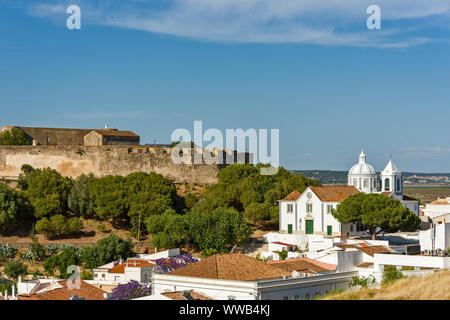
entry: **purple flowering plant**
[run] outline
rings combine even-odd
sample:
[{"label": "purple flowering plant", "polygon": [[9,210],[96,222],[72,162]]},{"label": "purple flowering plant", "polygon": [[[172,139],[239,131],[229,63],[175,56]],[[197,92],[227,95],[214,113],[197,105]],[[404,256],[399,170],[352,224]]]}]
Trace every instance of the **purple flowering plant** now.
[{"label": "purple flowering plant", "polygon": [[162,258],[155,261],[156,265],[156,272],[166,273],[180,268],[182,267],[198,261],[199,260],[186,253],[185,254],[173,256],[166,258]]},{"label": "purple flowering plant", "polygon": [[129,300],[145,296],[151,295],[151,284],[141,284],[134,280],[132,280],[126,284],[120,284],[112,290],[112,294],[109,300]]}]

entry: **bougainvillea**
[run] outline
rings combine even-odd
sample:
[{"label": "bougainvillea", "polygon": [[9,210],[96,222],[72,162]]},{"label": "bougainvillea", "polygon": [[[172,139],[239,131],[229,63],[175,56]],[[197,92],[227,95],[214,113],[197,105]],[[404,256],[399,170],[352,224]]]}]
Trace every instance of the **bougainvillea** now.
[{"label": "bougainvillea", "polygon": [[136,281],[132,280],[126,284],[121,284],[116,287],[112,290],[112,294],[109,300],[129,300],[145,296],[151,295],[151,284],[141,284]]},{"label": "bougainvillea", "polygon": [[181,255],[173,256],[166,258],[159,259],[155,261],[157,266],[155,271],[158,272],[164,273],[172,271],[180,268],[187,265],[198,261],[199,260],[186,253]]}]

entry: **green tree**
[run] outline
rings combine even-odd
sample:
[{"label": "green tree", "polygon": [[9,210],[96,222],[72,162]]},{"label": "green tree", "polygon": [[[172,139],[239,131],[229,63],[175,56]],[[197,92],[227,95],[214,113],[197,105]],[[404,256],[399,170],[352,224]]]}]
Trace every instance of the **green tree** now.
[{"label": "green tree", "polygon": [[92,173],[88,175],[83,174],[78,177],[74,180],[72,188],[68,198],[68,206],[70,210],[75,213],[83,216],[88,217],[92,216],[94,204],[92,200],[89,195],[89,186],[96,178]]},{"label": "green tree", "polygon": [[187,193],[184,197],[185,204],[186,208],[190,210],[191,209],[195,206],[198,201],[198,197],[192,193]]},{"label": "green tree", "polygon": [[52,256],[45,260],[44,265],[44,270],[50,275],[55,275],[55,271],[58,270],[59,272],[59,277],[66,279],[69,275],[67,272],[68,267],[73,265],[78,267],[82,262],[82,261],[75,251],[71,248],[66,248],[57,254]]},{"label": "green tree", "polygon": [[60,214],[67,210],[67,201],[70,191],[72,188],[72,180],[67,177],[63,177],[58,171],[48,168],[44,169],[31,169],[26,176],[26,187],[25,194],[30,199],[31,203],[35,209],[35,216],[38,218]]},{"label": "green tree", "polygon": [[21,261],[15,260],[17,261],[8,261],[5,266],[4,271],[5,273],[9,278],[16,279],[20,276],[23,276],[28,274],[28,270],[27,265],[21,262]]},{"label": "green tree", "polygon": [[21,218],[26,217],[30,213],[30,209],[25,200],[20,193],[0,182],[0,232],[5,232],[10,230],[17,221]]},{"label": "green tree", "polygon": [[399,230],[404,231],[413,231],[417,230],[420,224],[420,218],[408,209],[404,207],[400,201],[381,194],[372,194],[358,193],[347,198],[332,211],[333,216],[342,223],[360,223],[367,227],[374,240],[380,231],[391,232],[395,232]]},{"label": "green tree", "polygon": [[26,138],[25,134],[21,129],[17,128],[12,128],[11,130],[7,130],[0,132],[0,145],[30,145],[30,143]]},{"label": "green tree", "polygon": [[125,178],[121,176],[107,176],[95,180],[89,184],[89,196],[92,200],[94,204],[94,211],[97,218],[103,220],[108,220],[110,219],[115,223],[117,219],[125,217],[128,210],[128,205],[126,200],[127,192],[125,188]]}]

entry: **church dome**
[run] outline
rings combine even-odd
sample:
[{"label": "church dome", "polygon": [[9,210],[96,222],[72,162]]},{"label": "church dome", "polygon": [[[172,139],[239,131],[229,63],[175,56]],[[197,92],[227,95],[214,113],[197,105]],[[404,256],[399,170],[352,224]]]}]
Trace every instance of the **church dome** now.
[{"label": "church dome", "polygon": [[376,171],[375,171],[374,167],[366,162],[366,156],[362,150],[361,153],[359,157],[359,163],[355,164],[349,171],[349,175],[376,175]]}]

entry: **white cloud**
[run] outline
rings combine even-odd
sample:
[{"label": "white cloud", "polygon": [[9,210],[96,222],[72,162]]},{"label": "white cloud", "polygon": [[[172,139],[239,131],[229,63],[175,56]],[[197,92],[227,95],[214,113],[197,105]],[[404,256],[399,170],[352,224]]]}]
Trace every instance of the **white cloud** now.
[{"label": "white cloud", "polygon": [[[83,24],[98,24],[146,31],[181,37],[223,42],[276,43],[309,43],[323,45],[343,45],[377,47],[394,47],[399,48],[422,44],[432,40],[432,36],[415,36],[411,28],[421,31],[420,19],[435,17],[450,18],[450,0],[270,0],[183,0],[123,1],[119,2],[102,0],[78,0],[67,4],[77,3],[82,8]],[[61,1],[48,1],[44,3],[34,3],[28,7],[28,13],[46,18],[65,13],[65,8]],[[381,8],[382,30],[371,31],[366,28],[367,7],[375,2]],[[447,27],[448,19],[443,19],[443,28]],[[416,26],[412,20],[417,20]]]}]

